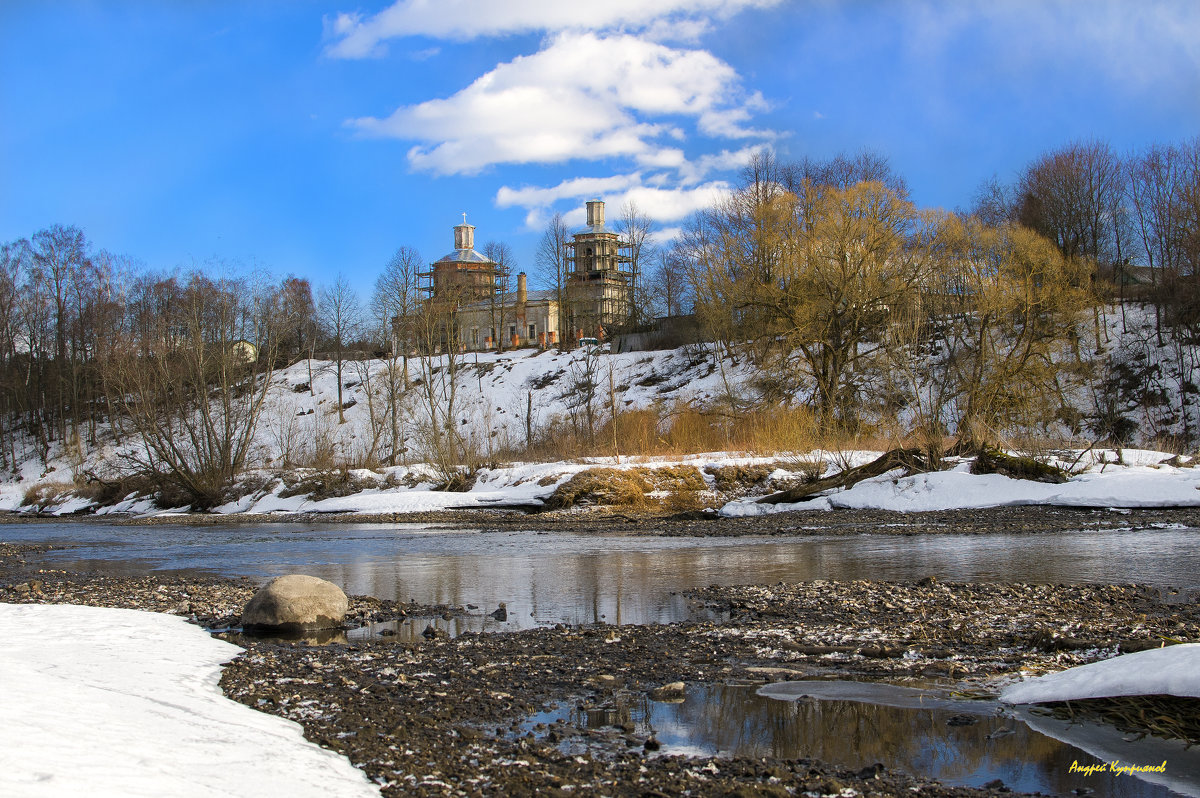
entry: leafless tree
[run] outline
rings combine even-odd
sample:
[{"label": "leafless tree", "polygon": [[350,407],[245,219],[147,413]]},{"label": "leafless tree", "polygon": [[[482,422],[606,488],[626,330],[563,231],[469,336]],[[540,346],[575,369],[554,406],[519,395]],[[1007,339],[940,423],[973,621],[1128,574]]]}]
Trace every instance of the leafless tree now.
[{"label": "leafless tree", "polygon": [[280,324],[281,333],[280,350],[290,360],[304,356],[312,357],[316,334],[316,312],[311,285],[308,280],[289,275],[281,281],[279,311],[281,315]]},{"label": "leafless tree", "polygon": [[361,308],[356,293],[345,276],[339,273],[334,283],[321,289],[318,310],[322,329],[333,349],[337,382],[338,413],[339,423],[345,423],[343,392],[343,369],[346,346],[355,340],[360,332],[362,320]]},{"label": "leafless tree", "polygon": [[418,423],[425,455],[449,485],[457,479],[463,466],[469,464],[472,458],[468,438],[463,432],[464,420],[459,418],[458,393],[463,376],[463,359],[458,345],[459,337],[457,307],[462,298],[459,294],[461,287],[451,286],[423,302],[416,316],[415,330],[419,348],[424,352],[419,361],[420,373]]},{"label": "leafless tree", "polygon": [[20,283],[28,256],[28,248],[24,241],[0,244],[0,377],[3,381],[0,385],[0,469],[12,468],[16,472],[18,465],[16,446],[17,435],[16,430],[21,406],[20,373],[20,363],[18,357],[18,343],[20,339],[19,300]]},{"label": "leafless tree", "polygon": [[992,176],[981,184],[977,189],[971,206],[967,212],[975,216],[983,223],[992,227],[998,227],[1017,221],[1017,201],[1014,188],[1001,182],[997,176]]},{"label": "leafless tree", "polygon": [[650,299],[641,277],[644,266],[652,261],[655,248],[651,240],[655,222],[638,206],[635,200],[629,199],[620,207],[615,229],[629,247],[630,297],[630,322],[636,328],[648,322]]},{"label": "leafless tree", "polygon": [[808,187],[829,187],[848,189],[860,183],[880,183],[901,199],[909,199],[908,186],[903,177],[894,171],[888,159],[882,154],[869,150],[863,150],[853,155],[839,154],[828,160],[819,160],[806,157],[794,163],[778,163],[768,152],[757,156],[758,165],[754,170],[759,181],[774,181],[802,199]]},{"label": "leafless tree", "polygon": [[423,262],[417,250],[403,245],[394,254],[377,280],[371,303],[372,311],[385,339],[390,341],[385,378],[388,416],[391,430],[388,463],[394,466],[398,456],[407,451],[400,421],[400,404],[402,395],[409,387],[409,354],[416,345],[416,319],[420,305],[419,294],[419,273]]},{"label": "leafless tree", "polygon": [[1113,219],[1124,189],[1124,176],[1119,160],[1107,144],[1099,141],[1073,143],[1061,149],[1042,155],[1027,167],[1018,184],[1018,218],[1023,224],[1053,241],[1064,257],[1085,257],[1097,263],[1111,261],[1115,253]]},{"label": "leafless tree", "polygon": [[[1088,265],[1090,288],[1096,293],[1100,288],[1099,279],[1102,267],[1110,266],[1119,259],[1121,205],[1124,192],[1124,171],[1119,160],[1107,143],[1096,141],[1074,143],[1040,157],[1027,167],[1018,184],[1017,218],[1024,225],[1054,242],[1064,257],[1084,259]],[[1101,303],[1093,302],[1096,349],[1102,347]]]},{"label": "leafless tree", "polygon": [[569,345],[569,333],[567,326],[569,318],[566,265],[566,251],[569,234],[568,229],[561,213],[556,212],[548,222],[539,242],[536,254],[536,263],[543,280],[555,293],[558,312],[559,349],[564,351]]},{"label": "leafless tree", "polygon": [[512,294],[512,278],[516,264],[516,258],[510,246],[505,242],[489,241],[484,245],[483,254],[496,264],[494,272],[494,283],[488,298],[491,324],[498,352],[505,351],[506,337],[502,332],[513,320],[514,311],[510,306],[514,301]]},{"label": "leafless tree", "polygon": [[[173,293],[168,315],[142,329],[150,337],[144,341],[131,336],[106,372],[114,405],[138,435],[121,454],[124,464],[138,474],[153,481],[172,503],[176,497],[202,508],[221,502],[226,488],[247,463],[275,364],[277,332],[270,324],[277,317],[277,293],[264,291],[245,278],[229,277],[213,278],[199,273],[188,276]],[[256,345],[257,355],[248,353],[245,342]]]},{"label": "leafless tree", "polygon": [[651,306],[656,312],[666,316],[678,316],[684,314],[691,303],[691,292],[682,254],[674,246],[657,250],[655,266],[649,273],[646,290],[651,299]]}]

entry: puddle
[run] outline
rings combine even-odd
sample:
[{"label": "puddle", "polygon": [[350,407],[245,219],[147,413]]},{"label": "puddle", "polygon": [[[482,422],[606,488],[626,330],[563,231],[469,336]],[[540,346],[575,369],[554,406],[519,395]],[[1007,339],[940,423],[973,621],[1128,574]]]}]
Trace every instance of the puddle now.
[{"label": "puddle", "polygon": [[423,642],[425,630],[431,626],[441,637],[454,638],[466,633],[473,633],[503,631],[508,627],[506,623],[485,615],[461,615],[448,618],[411,616],[400,620],[369,623],[355,629],[348,630],[346,634],[350,641],[381,640],[389,640],[399,642]]},{"label": "puddle", "polygon": [[[639,745],[651,735],[662,745],[657,755],[728,756],[812,758],[858,770],[880,763],[889,769],[935,778],[947,784],[979,787],[999,779],[1012,790],[1047,794],[1143,797],[1180,795],[1200,796],[1200,750],[1185,750],[1183,745],[1149,738],[1130,742],[1114,729],[1094,724],[1071,724],[1031,713],[1029,709],[955,697],[945,689],[899,687],[882,684],[830,681],[803,681],[756,687],[724,686],[690,686],[682,703],[665,703],[618,694],[588,707],[566,707],[530,717],[519,732],[557,736],[564,721],[590,731],[585,737],[564,737],[563,750],[580,752],[603,745]],[[1131,774],[1081,770],[1090,765],[1110,769],[1114,759],[1125,765],[1166,765],[1165,774]]]}]

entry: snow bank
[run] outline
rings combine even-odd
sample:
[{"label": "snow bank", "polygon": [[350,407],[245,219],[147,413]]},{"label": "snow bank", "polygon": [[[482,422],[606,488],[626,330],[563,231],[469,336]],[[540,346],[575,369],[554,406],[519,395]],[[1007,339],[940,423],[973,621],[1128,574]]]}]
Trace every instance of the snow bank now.
[{"label": "snow bank", "polygon": [[[847,490],[838,490],[806,502],[774,505],[759,505],[752,498],[730,502],[720,512],[729,517],[760,515],[791,510],[818,510],[838,508],[890,510],[912,512],[983,508],[1020,505],[1047,505],[1102,508],[1167,507],[1200,507],[1200,469],[1155,465],[1116,465],[1107,463],[1094,467],[1060,485],[1013,479],[997,474],[971,475],[963,464],[958,470],[920,474],[902,477],[898,471],[862,481]],[[1155,453],[1160,461],[1169,455]]]},{"label": "snow bank", "polygon": [[1176,645],[1124,655],[1027,680],[1010,686],[1001,693],[1000,700],[1012,704],[1022,704],[1134,695],[1168,695],[1200,697],[1200,643]]},{"label": "snow bank", "polygon": [[130,610],[61,605],[0,605],[0,680],[5,694],[0,704],[0,794],[18,796],[289,796],[378,796],[378,790],[345,758],[305,741],[298,724],[256,711],[223,697],[218,686],[220,665],[241,651],[177,617]]}]

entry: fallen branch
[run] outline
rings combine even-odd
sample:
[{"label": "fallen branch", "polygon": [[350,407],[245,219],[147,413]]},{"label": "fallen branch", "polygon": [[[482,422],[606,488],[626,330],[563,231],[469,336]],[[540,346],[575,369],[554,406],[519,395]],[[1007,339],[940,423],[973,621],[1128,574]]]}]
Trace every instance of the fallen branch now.
[{"label": "fallen branch", "polygon": [[837,474],[760,498],[757,503],[773,504],[801,502],[813,498],[818,494],[834,488],[848,488],[863,480],[881,475],[896,468],[904,468],[910,473],[935,470],[920,448],[892,449],[869,463],[842,471]]}]

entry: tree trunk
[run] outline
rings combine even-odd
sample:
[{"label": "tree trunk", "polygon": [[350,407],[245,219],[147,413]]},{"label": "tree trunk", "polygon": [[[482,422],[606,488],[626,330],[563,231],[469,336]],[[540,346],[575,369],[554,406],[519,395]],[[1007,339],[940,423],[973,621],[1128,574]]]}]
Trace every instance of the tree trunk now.
[{"label": "tree trunk", "polygon": [[767,504],[796,503],[814,498],[819,493],[835,488],[848,488],[863,480],[881,475],[896,468],[904,468],[910,472],[927,472],[936,468],[926,460],[924,452],[918,447],[890,450],[872,462],[846,470],[832,476],[763,497],[757,502]]}]

